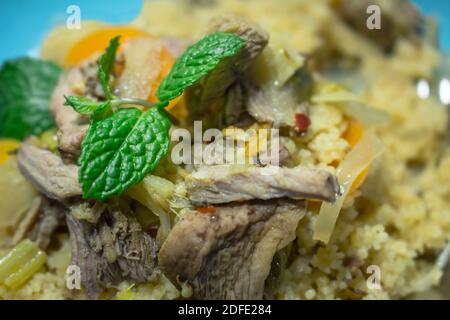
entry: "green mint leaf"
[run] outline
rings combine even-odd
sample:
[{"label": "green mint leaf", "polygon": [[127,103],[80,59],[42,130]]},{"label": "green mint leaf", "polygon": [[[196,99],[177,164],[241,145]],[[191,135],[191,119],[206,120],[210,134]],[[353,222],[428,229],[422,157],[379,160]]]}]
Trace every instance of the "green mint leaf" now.
[{"label": "green mint leaf", "polygon": [[160,108],[153,108],[143,113],[135,108],[121,109],[106,119],[92,122],[83,141],[81,155],[79,159],[79,180],[82,187],[84,198],[89,199],[106,200],[112,196],[120,194],[132,185],[140,182],[148,173],[156,168],[162,158],[166,155],[169,145],[169,135],[170,121]]},{"label": "green mint leaf", "polygon": [[111,108],[111,101],[104,101],[100,102],[89,99],[84,97],[76,96],[65,96],[65,105],[70,106],[77,112],[83,115],[92,116],[96,117],[103,114]]},{"label": "green mint leaf", "polygon": [[106,97],[110,100],[112,96],[109,81],[110,74],[112,73],[114,64],[116,57],[116,53],[120,43],[119,42],[120,36],[116,36],[110,40],[110,42],[108,46],[103,54],[99,59],[98,66],[98,76]]},{"label": "green mint leaf", "polygon": [[156,95],[162,105],[167,105],[167,103],[182,94],[183,90],[200,80],[204,76],[214,69],[223,59],[235,55],[244,45],[244,40],[235,34],[229,33],[217,32],[208,35],[187,49],[185,53],[177,59],[169,74],[164,78],[161,84],[156,91]]},{"label": "green mint leaf", "polygon": [[21,140],[30,135],[38,135],[54,126],[53,119],[49,111],[49,103],[53,90],[57,84],[62,69],[53,63],[46,61],[27,57],[6,62],[0,70],[0,136],[13,138]]}]

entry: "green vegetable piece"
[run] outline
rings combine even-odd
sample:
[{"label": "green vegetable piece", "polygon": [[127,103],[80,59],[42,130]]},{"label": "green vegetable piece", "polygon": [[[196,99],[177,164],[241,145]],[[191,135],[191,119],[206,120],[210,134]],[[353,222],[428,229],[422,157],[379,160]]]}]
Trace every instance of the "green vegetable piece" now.
[{"label": "green vegetable piece", "polygon": [[77,112],[83,115],[94,116],[98,116],[102,114],[111,108],[111,101],[106,101],[98,102],[84,97],[72,96],[65,96],[65,105],[70,106]]},{"label": "green vegetable piece", "polygon": [[48,258],[45,253],[41,251],[37,244],[28,239],[24,239],[6,254],[0,258],[0,283],[13,290],[19,287],[27,281],[37,272],[42,268]]},{"label": "green vegetable piece", "polygon": [[120,36],[116,36],[110,40],[109,45],[105,51],[99,59],[98,66],[98,76],[106,97],[111,100],[112,96],[109,80],[110,76],[113,70],[114,63],[116,58],[116,53],[118,48],[120,44],[119,42]]},{"label": "green vegetable piece", "polygon": [[31,58],[20,58],[5,63],[0,71],[0,136],[13,138],[21,140],[30,135],[38,135],[54,126],[53,119],[49,111],[49,106],[50,98],[60,76],[62,69],[56,65],[50,62]]},{"label": "green vegetable piece", "polygon": [[156,93],[160,105],[167,105],[169,101],[174,99],[182,94],[183,90],[198,81],[216,67],[223,59],[235,55],[244,46],[244,40],[238,36],[230,33],[217,32],[208,35],[186,50],[184,54],[178,58],[168,75],[163,80]]},{"label": "green vegetable piece", "polygon": [[79,180],[82,187],[84,198],[102,200],[106,200],[112,196],[120,194],[132,185],[138,183],[150,172],[156,168],[160,161],[168,151],[170,122],[164,112],[158,108],[151,109],[143,113],[136,108],[121,109],[106,119],[93,122],[89,128],[87,134],[82,143],[82,151],[79,160]]}]

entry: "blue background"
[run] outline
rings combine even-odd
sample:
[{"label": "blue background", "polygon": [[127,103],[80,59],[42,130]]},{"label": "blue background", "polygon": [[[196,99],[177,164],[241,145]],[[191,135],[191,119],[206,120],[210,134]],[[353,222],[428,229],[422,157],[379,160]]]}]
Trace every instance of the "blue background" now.
[{"label": "blue background", "polygon": [[[67,17],[66,9],[69,5],[76,4],[81,8],[81,19],[94,19],[114,23],[126,23],[136,17],[140,11],[143,0],[71,0],[0,0],[0,21],[3,26],[0,35],[0,63],[7,59],[28,54],[37,55],[39,51],[39,47],[46,34],[53,26],[63,23]],[[442,48],[446,52],[450,52],[450,0],[415,0],[424,14],[435,16],[440,23],[440,39]]]}]

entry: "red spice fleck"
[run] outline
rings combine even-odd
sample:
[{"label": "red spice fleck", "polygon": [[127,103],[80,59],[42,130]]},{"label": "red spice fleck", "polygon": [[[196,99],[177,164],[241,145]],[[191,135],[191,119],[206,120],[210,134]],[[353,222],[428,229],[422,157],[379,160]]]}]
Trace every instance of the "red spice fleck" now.
[{"label": "red spice fleck", "polygon": [[311,121],[307,114],[301,113],[296,113],[295,115],[295,119],[296,127],[298,130],[302,132],[307,130],[311,124]]},{"label": "red spice fleck", "polygon": [[215,213],[216,212],[216,208],[212,206],[208,206],[206,207],[201,207],[197,208],[197,211],[201,213],[207,214],[211,213]]}]

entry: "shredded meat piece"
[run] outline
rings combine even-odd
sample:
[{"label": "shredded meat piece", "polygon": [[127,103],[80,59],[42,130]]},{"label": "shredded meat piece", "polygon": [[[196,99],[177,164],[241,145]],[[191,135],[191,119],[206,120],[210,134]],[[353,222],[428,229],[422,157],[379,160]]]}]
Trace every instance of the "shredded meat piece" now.
[{"label": "shredded meat piece", "polygon": [[269,274],[274,254],[295,239],[295,231],[298,223],[305,213],[305,202],[296,202],[284,200],[265,202],[255,201],[242,204],[234,204],[216,207],[216,211],[212,214],[208,214],[192,211],[186,214],[183,219],[174,226],[162,247],[159,256],[161,270],[176,286],[180,287],[181,283],[186,281],[193,289],[194,298],[203,299],[262,299],[265,281]]},{"label": "shredded meat piece", "polygon": [[[185,91],[186,106],[190,112],[191,120],[203,120],[204,127],[221,127],[237,122],[245,109],[242,87],[239,83],[251,66],[255,59],[261,52],[268,43],[268,34],[258,26],[240,17],[230,15],[213,19],[210,24],[206,33],[219,32],[233,33],[240,36],[245,42],[244,46],[238,54],[231,58],[223,60],[211,73],[206,76],[198,83],[192,86]],[[211,114],[217,115],[211,118]]]},{"label": "shredded meat piece", "polygon": [[249,114],[260,122],[267,122],[278,128],[283,127],[288,127],[293,129],[298,132],[303,132],[297,127],[296,114],[304,114],[306,117],[309,113],[309,98],[312,86],[312,78],[307,66],[305,65],[298,70],[287,83],[280,87],[261,88],[257,86],[250,81],[245,82],[245,86],[248,94],[248,99],[246,107]]},{"label": "shredded meat piece", "polygon": [[260,199],[265,200],[284,197],[310,199],[317,199],[334,202],[339,189],[339,187],[336,177],[325,171],[300,166],[293,168],[271,166],[261,167],[251,166],[242,168],[231,165],[219,165],[215,166],[204,166],[199,168],[199,170],[187,176],[185,180],[186,186],[190,200],[195,204],[214,204],[255,199]]},{"label": "shredded meat piece", "polygon": [[270,37],[267,32],[257,25],[241,17],[233,15],[224,15],[224,16],[213,18],[210,22],[208,27],[206,33],[219,32],[233,33],[241,37],[245,42],[244,49],[238,54],[238,58],[234,61],[234,65],[238,71],[243,72],[249,68],[254,60],[262,51],[266,46]]},{"label": "shredded meat piece", "polygon": [[21,144],[18,154],[18,166],[21,172],[33,185],[37,189],[48,197],[59,201],[63,201],[68,198],[81,195],[81,189],[78,182],[78,166],[71,164],[64,164],[61,158],[57,155],[47,150],[41,149],[25,142]]},{"label": "shredded meat piece", "polygon": [[84,80],[83,75],[80,69],[72,69],[66,74],[61,76],[59,82],[52,95],[50,103],[50,110],[54,117],[58,130],[58,139],[59,149],[61,153],[69,158],[75,158],[79,156],[81,143],[88,128],[89,119],[73,110],[70,106],[65,106],[65,96],[73,95],[77,95],[72,88],[76,83],[84,84]]},{"label": "shredded meat piece", "polygon": [[158,276],[157,255],[158,247],[155,239],[143,231],[141,226],[134,217],[123,213],[113,206],[108,206],[107,210],[103,212],[96,223],[90,223],[84,220],[78,220],[70,211],[66,216],[67,224],[70,233],[72,250],[72,264],[81,267],[81,280],[89,298],[95,298],[106,288],[114,287],[122,281],[127,280],[139,283],[152,281]]},{"label": "shredded meat piece", "polygon": [[[234,155],[236,152],[235,148],[229,146],[233,143],[234,145],[234,140],[229,139],[225,139],[214,141],[208,144],[204,145],[204,152],[202,155],[203,163],[207,165],[211,165],[234,164],[235,159]],[[264,149],[261,145],[261,149],[250,159],[252,164],[265,165],[271,164],[276,165],[282,164],[291,157],[289,151],[281,142],[277,149],[267,145]],[[245,141],[241,141],[244,148],[245,146]],[[199,167],[198,165],[193,167]]]},{"label": "shredded meat piece", "polygon": [[[73,95],[78,96],[83,96],[96,101],[101,101],[105,100],[105,94],[98,78],[98,66],[95,59],[91,59],[83,62],[79,67],[71,69],[59,78],[59,82],[52,95],[50,103],[50,109],[55,119],[56,124],[58,128],[58,136],[59,150],[64,158],[70,160],[74,160],[79,156],[80,152],[81,143],[87,131],[89,124],[89,118],[81,115],[75,111],[69,106],[65,106],[65,96]],[[123,64],[123,54],[118,54],[116,60],[116,64]],[[112,78],[118,77],[113,71]]]},{"label": "shredded meat piece", "polygon": [[43,197],[41,209],[40,214],[37,218],[37,223],[33,227],[28,235],[30,239],[37,243],[38,246],[42,249],[46,249],[50,243],[50,242],[55,231],[60,227],[65,226],[65,215],[67,208],[55,201]]},{"label": "shredded meat piece", "polygon": [[261,165],[270,165],[268,164],[277,165],[281,165],[291,157],[290,153],[287,147],[280,143],[279,147],[278,154],[272,153],[270,147],[267,147],[266,149],[259,151],[256,157],[256,163],[260,164]]},{"label": "shredded meat piece", "polygon": [[93,205],[88,202],[79,202],[81,203],[76,203],[71,206],[71,213],[73,217],[79,220],[84,220],[91,223],[97,223],[98,220],[107,207],[107,204],[102,202],[97,202]]}]

